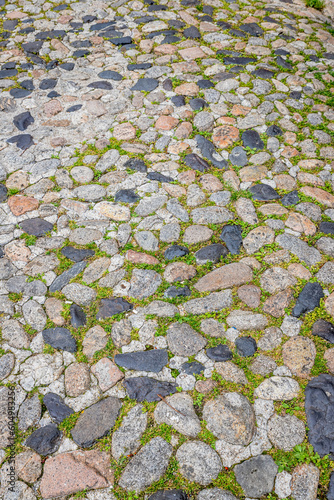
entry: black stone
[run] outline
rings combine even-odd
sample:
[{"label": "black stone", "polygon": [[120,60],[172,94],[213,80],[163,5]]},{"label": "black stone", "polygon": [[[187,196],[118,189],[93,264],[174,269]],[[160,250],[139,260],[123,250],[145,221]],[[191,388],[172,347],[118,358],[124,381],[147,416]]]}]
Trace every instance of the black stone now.
[{"label": "black stone", "polygon": [[1,66],[2,71],[3,70],[11,70],[16,68],[16,62],[12,61],[5,63]]},{"label": "black stone", "polygon": [[218,344],[217,346],[212,348],[208,348],[206,351],[207,356],[211,359],[215,361],[227,361],[231,359],[232,359],[233,355],[231,351],[227,345],[223,344]]},{"label": "black stone", "polygon": [[189,498],[185,492],[179,489],[178,490],[174,489],[170,490],[160,490],[156,492],[147,499],[150,500],[189,500]]},{"label": "black stone", "polygon": [[132,42],[132,38],[129,36],[125,36],[127,37],[114,38],[110,38],[109,40],[112,44],[117,45],[122,45],[120,46],[131,44]]},{"label": "black stone", "polygon": [[25,442],[26,446],[32,449],[42,456],[48,455],[57,451],[60,445],[62,434],[59,430],[55,424],[49,424],[42,427],[33,432],[27,439]]},{"label": "black stone", "polygon": [[252,76],[253,75],[259,78],[266,79],[270,79],[274,77],[275,73],[272,71],[262,68],[261,68],[252,72]]},{"label": "black stone", "polygon": [[79,49],[73,52],[73,58],[81,58],[90,55],[90,54],[89,50],[83,49]]},{"label": "black stone", "polygon": [[232,255],[240,254],[240,250],[242,243],[242,230],[241,226],[237,225],[225,225],[219,238],[225,243],[227,248]]},{"label": "black stone", "polygon": [[171,99],[172,103],[177,107],[181,107],[185,105],[186,105],[186,101],[184,96],[178,95],[174,96],[172,96]]},{"label": "black stone", "polygon": [[200,110],[208,106],[207,102],[204,99],[200,98],[194,98],[189,101],[189,104],[192,109],[196,111],[199,110]]},{"label": "black stone", "polygon": [[257,345],[256,340],[249,336],[247,337],[238,337],[235,342],[238,354],[243,357],[250,357],[254,355],[257,350]]},{"label": "black stone", "polygon": [[14,117],[13,122],[16,127],[21,131],[24,131],[30,124],[34,123],[34,119],[31,115],[29,111],[26,111]]},{"label": "black stone", "polygon": [[64,403],[62,399],[58,394],[52,393],[48,393],[43,397],[43,402],[47,409],[49,413],[51,418],[58,424],[59,424],[66,418],[75,412],[71,408]]},{"label": "black stone", "polygon": [[216,82],[223,81],[225,81],[229,79],[233,79],[235,77],[232,73],[228,72],[222,72],[218,73],[213,76],[213,80]]},{"label": "black stone", "polygon": [[228,165],[227,161],[223,159],[219,160],[214,156],[218,155],[215,147],[211,141],[201,135],[196,135],[195,138],[198,147],[205,158],[211,161],[211,162],[216,168],[221,169],[225,169],[229,166]]},{"label": "black stone", "polygon": [[150,5],[148,8],[148,12],[165,11],[167,10],[167,7],[162,5]]},{"label": "black stone", "polygon": [[122,298],[118,297],[118,298],[105,299],[101,299],[101,303],[96,317],[98,320],[114,316],[133,309],[133,305]]},{"label": "black stone", "polygon": [[48,95],[47,93],[47,97],[51,98],[55,98],[61,95],[59,93],[55,91],[51,91]]},{"label": "black stone", "polygon": [[[221,30],[226,30],[232,28],[232,25],[227,22],[223,21],[219,21],[218,20],[217,25],[223,29]],[[216,52],[219,53],[219,52],[220,51]]]},{"label": "black stone", "polygon": [[81,273],[85,268],[87,264],[85,261],[80,261],[75,264],[71,267],[55,278],[55,279],[52,283],[49,288],[50,293],[54,293],[54,292],[62,290],[71,280],[72,279]]},{"label": "black stone", "polygon": [[139,80],[138,80],[136,84],[132,87],[131,86],[131,90],[143,91],[150,92],[156,89],[159,83],[156,79],[152,78],[143,78]]},{"label": "black stone", "polygon": [[256,62],[258,60],[255,58],[243,56],[237,57],[239,56],[232,56],[230,57],[225,57],[224,60],[224,64],[228,65],[232,64],[245,65],[251,64]]},{"label": "black stone", "polygon": [[284,206],[289,206],[297,204],[300,200],[298,194],[299,193],[295,190],[289,193],[288,193],[282,197],[281,202]]},{"label": "black stone", "polygon": [[39,218],[34,218],[30,219],[27,219],[21,222],[20,225],[21,229],[26,233],[30,235],[33,235],[37,237],[43,236],[48,232],[50,232],[53,228],[53,224],[43,219]]},{"label": "black stone", "polygon": [[243,167],[243,166],[247,165],[248,161],[246,152],[245,151],[241,146],[238,146],[233,149],[229,155],[229,161],[233,164],[231,165],[239,166]]},{"label": "black stone", "polygon": [[20,86],[25,89],[28,90],[34,90],[35,88],[32,80],[25,80],[21,82],[20,81]]},{"label": "black stone", "polygon": [[213,18],[212,17],[208,15],[203,15],[205,16],[198,16],[198,19],[203,22],[204,21],[213,22]]},{"label": "black stone", "polygon": [[329,454],[333,460],[334,446],[333,424],[334,408],[334,376],[327,374],[322,374],[314,378],[307,384],[305,391],[305,409],[309,431],[308,432],[308,439],[313,448],[315,453],[318,453],[322,457]]},{"label": "black stone", "polygon": [[170,183],[174,181],[174,179],[170,177],[168,177],[158,172],[150,172],[147,174],[147,178],[150,180],[159,181],[157,182],[164,183]]},{"label": "black stone", "polygon": [[271,137],[275,137],[283,135],[283,132],[279,126],[276,125],[272,125],[268,127],[266,131],[266,134]]},{"label": "black stone", "polygon": [[167,78],[163,81],[162,86],[165,91],[173,91],[173,83],[171,79],[169,78]]},{"label": "black stone", "polygon": [[179,288],[175,286],[171,286],[165,291],[164,296],[164,297],[168,298],[172,298],[189,296],[191,295],[191,291],[188,286],[180,287]]},{"label": "black stone", "polygon": [[161,371],[163,367],[167,365],[168,361],[168,354],[166,350],[162,349],[151,349],[153,350],[130,352],[122,354],[116,354],[114,358],[114,362],[118,365],[130,370],[144,371],[157,373]]},{"label": "black stone", "polygon": [[264,148],[264,144],[260,137],[260,136],[258,132],[254,130],[247,130],[242,133],[242,138],[243,146],[252,149],[262,150]]},{"label": "black stone", "polygon": [[250,187],[249,190],[252,194],[254,199],[260,201],[269,201],[280,198],[279,194],[270,186],[266,184],[257,184]]},{"label": "black stone", "polygon": [[81,307],[76,304],[72,304],[70,308],[70,313],[71,323],[72,327],[76,328],[80,328],[86,324],[86,315]]},{"label": "black stone", "polygon": [[66,112],[73,112],[77,111],[82,108],[82,105],[80,104],[76,105],[74,105],[66,109]]},{"label": "black stone", "polygon": [[201,172],[206,172],[210,167],[210,165],[203,159],[196,154],[192,153],[185,156],[184,160],[185,164],[192,169]]},{"label": "black stone", "polygon": [[178,30],[183,28],[187,25],[183,22],[178,20],[168,20],[168,25]]},{"label": "black stone", "polygon": [[323,57],[330,60],[334,60],[334,53],[331,53],[327,52],[323,54]]},{"label": "black stone", "polygon": [[62,30],[52,30],[50,31],[46,31],[38,33],[35,38],[37,40],[43,40],[59,38],[62,39],[66,35],[66,31]]},{"label": "black stone", "polygon": [[135,400],[139,402],[146,401],[150,402],[157,401],[162,401],[158,394],[163,397],[176,393],[176,384],[168,382],[161,382],[157,380],[147,377],[133,377],[124,380],[123,384],[127,391],[130,398]]},{"label": "black stone", "polygon": [[38,54],[43,44],[43,42],[41,41],[37,41],[33,42],[30,42],[22,44],[22,47],[24,51],[29,53]]},{"label": "black stone", "polygon": [[319,226],[319,231],[326,234],[334,234],[334,222],[328,222],[324,221],[326,222],[321,222]]},{"label": "black stone", "polygon": [[15,136],[7,140],[8,143],[14,143],[20,149],[25,150],[30,148],[33,143],[33,137],[29,134],[21,134],[16,136]]},{"label": "black stone", "polygon": [[167,260],[172,260],[176,258],[182,257],[189,254],[189,252],[188,248],[183,246],[177,245],[172,245],[172,246],[166,249],[164,253],[164,258]]},{"label": "black stone", "polygon": [[281,56],[285,56],[290,55],[290,52],[284,49],[280,48],[274,51],[275,55]]},{"label": "black stone", "polygon": [[71,46],[78,49],[79,48],[87,48],[92,46],[92,43],[88,40],[77,40],[73,42],[72,41]]},{"label": "black stone", "polygon": [[98,19],[97,18],[97,17],[93,15],[86,15],[82,17],[82,21],[85,23],[90,23]]},{"label": "black stone", "polygon": [[9,78],[17,75],[18,71],[15,69],[3,69],[1,70],[0,71],[0,79]]},{"label": "black stone", "polygon": [[117,202],[130,203],[136,203],[140,198],[133,190],[129,189],[125,189],[118,191],[115,196],[115,201]]},{"label": "black stone", "polygon": [[278,56],[276,57],[276,61],[278,65],[278,66],[282,67],[282,68],[290,70],[293,69],[293,66],[289,63],[282,58],[284,57]]},{"label": "black stone", "polygon": [[95,24],[91,26],[90,27],[90,31],[99,31],[112,26],[116,24],[115,23],[114,21],[109,21],[107,22],[102,22]]},{"label": "black stone", "polygon": [[246,33],[240,30],[236,29],[230,29],[229,32],[230,35],[236,37],[245,38],[247,37]]},{"label": "black stone", "polygon": [[250,35],[256,37],[263,35],[263,31],[261,27],[256,23],[248,23],[240,25],[240,29],[244,31]]},{"label": "black stone", "polygon": [[191,27],[185,29],[183,33],[184,37],[192,39],[197,39],[201,38],[201,36],[200,32],[195,26],[191,26]]},{"label": "black stone", "polygon": [[198,87],[202,89],[206,89],[214,87],[214,83],[209,80],[205,80],[206,79],[202,80],[198,80],[197,83]]},{"label": "black stone", "polygon": [[189,375],[198,375],[205,371],[205,366],[202,364],[198,362],[194,361],[195,362],[186,362],[181,365],[180,370],[180,371],[184,372]]},{"label": "black stone", "polygon": [[0,203],[2,203],[6,201],[7,199],[7,194],[8,192],[6,186],[4,184],[0,183]]},{"label": "black stone", "polygon": [[289,97],[296,100],[300,100],[302,95],[303,94],[299,91],[292,91],[289,95]]},{"label": "black stone", "polygon": [[113,89],[113,88],[110,82],[106,81],[96,81],[98,82],[93,82],[86,86],[89,88],[100,89],[106,90],[110,90]]},{"label": "black stone", "polygon": [[202,248],[195,253],[196,262],[200,265],[209,262],[217,263],[228,254],[227,248],[221,244],[215,243]]},{"label": "black stone", "polygon": [[146,24],[153,21],[156,21],[156,17],[150,16],[142,16],[138,18],[134,21],[137,24]]},{"label": "black stone", "polygon": [[313,325],[312,330],[312,334],[316,336],[318,336],[324,339],[332,344],[334,344],[334,325],[331,323],[322,319],[318,319]]},{"label": "black stone", "polygon": [[212,16],[214,12],[214,8],[211,6],[207,5],[203,5],[203,7],[202,11],[204,14],[208,14],[208,15]]},{"label": "black stone", "polygon": [[235,66],[229,69],[230,73],[235,74],[237,74],[244,70],[245,69],[241,66]]},{"label": "black stone", "polygon": [[70,6],[67,4],[60,4],[62,5],[58,5],[53,8],[54,11],[62,11],[68,9]]},{"label": "black stone", "polygon": [[87,249],[78,249],[71,246],[67,246],[62,248],[61,253],[67,258],[75,262],[79,262],[90,258],[91,257],[95,256],[95,252],[93,250]]},{"label": "black stone", "polygon": [[320,299],[324,297],[323,289],[319,283],[314,283],[308,282],[304,287],[300,293],[297,299],[295,307],[293,309],[291,314],[296,317],[300,317],[302,314],[313,310],[320,305]]},{"label": "black stone", "polygon": [[75,65],[76,64],[72,63],[66,62],[67,63],[63,63],[59,65],[60,68],[66,71],[72,71],[74,69]]},{"label": "black stone", "polygon": [[115,71],[107,70],[108,71],[103,71],[98,74],[99,77],[105,79],[111,79],[115,81],[119,81],[123,78],[121,74]]},{"label": "black stone", "polygon": [[127,169],[128,168],[132,170],[135,170],[139,172],[145,173],[147,172],[147,168],[143,160],[138,159],[134,158],[130,158],[124,165]]},{"label": "black stone", "polygon": [[69,330],[65,328],[59,327],[54,327],[56,328],[51,328],[43,330],[42,335],[43,335],[43,339],[45,343],[50,345],[56,349],[58,349],[73,353],[77,351],[77,343]]},{"label": "black stone", "polygon": [[[263,19],[264,22],[275,23],[275,24],[279,24],[279,22],[275,19],[269,16],[265,16]],[[276,51],[275,52],[276,54]]]},{"label": "black stone", "polygon": [[127,68],[129,71],[146,70],[152,67],[152,64],[150,63],[140,63],[136,64],[128,64]]},{"label": "black stone", "polygon": [[5,20],[3,23],[3,29],[5,30],[14,31],[18,23],[18,20]]},{"label": "black stone", "polygon": [[18,99],[20,98],[24,98],[30,95],[32,92],[28,90],[19,88],[12,88],[10,91],[10,95],[14,98]]},{"label": "black stone", "polygon": [[334,472],[332,472],[330,477],[329,488],[328,490],[326,499],[329,500],[334,500]]}]

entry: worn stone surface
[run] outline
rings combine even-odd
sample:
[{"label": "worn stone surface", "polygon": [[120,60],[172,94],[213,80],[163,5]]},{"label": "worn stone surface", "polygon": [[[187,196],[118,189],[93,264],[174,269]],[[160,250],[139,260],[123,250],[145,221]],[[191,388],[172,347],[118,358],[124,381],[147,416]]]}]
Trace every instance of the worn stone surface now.
[{"label": "worn stone surface", "polygon": [[208,485],[217,477],[222,468],[221,460],[216,452],[207,444],[200,441],[185,442],[177,451],[176,456],[179,463],[179,469],[181,474],[189,481],[196,482],[202,485]]}]

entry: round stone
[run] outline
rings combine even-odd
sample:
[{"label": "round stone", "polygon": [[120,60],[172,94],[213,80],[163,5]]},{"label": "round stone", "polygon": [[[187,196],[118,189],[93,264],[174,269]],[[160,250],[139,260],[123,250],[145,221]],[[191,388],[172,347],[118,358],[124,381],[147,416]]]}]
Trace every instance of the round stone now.
[{"label": "round stone", "polygon": [[306,378],[309,374],[314,364],[316,353],[316,348],[314,342],[310,339],[306,337],[297,336],[288,340],[283,346],[283,360],[285,364],[291,371],[295,375],[301,378]]},{"label": "round stone", "polygon": [[268,420],[268,436],[273,445],[278,448],[285,451],[290,451],[297,445],[301,444],[305,437],[305,424],[295,416],[287,414],[284,416],[275,414]]},{"label": "round stone", "polygon": [[209,484],[214,480],[215,480],[222,469],[222,464],[219,455],[207,444],[200,441],[189,441],[185,443],[177,450],[176,457],[179,463],[179,471],[188,481],[195,482],[205,486]]}]

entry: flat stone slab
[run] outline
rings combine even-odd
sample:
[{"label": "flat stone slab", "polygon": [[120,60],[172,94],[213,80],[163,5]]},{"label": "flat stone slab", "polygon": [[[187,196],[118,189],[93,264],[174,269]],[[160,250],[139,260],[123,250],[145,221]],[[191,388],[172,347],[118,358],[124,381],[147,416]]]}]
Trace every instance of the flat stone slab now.
[{"label": "flat stone slab", "polygon": [[168,382],[161,382],[155,379],[148,377],[130,377],[132,378],[125,379],[123,383],[127,391],[130,398],[141,402],[145,400],[149,402],[158,401],[162,400],[160,396],[165,397],[176,392],[176,384]]},{"label": "flat stone slab", "polygon": [[64,403],[61,397],[57,394],[52,393],[48,393],[44,396],[43,401],[52,419],[58,424],[75,412],[68,406]]},{"label": "flat stone slab", "polygon": [[102,319],[114,316],[123,312],[125,312],[133,309],[133,305],[122,298],[118,298],[106,299],[102,299],[97,315],[97,319]]},{"label": "flat stone slab", "polygon": [[42,332],[44,342],[50,345],[56,349],[58,349],[73,353],[77,351],[77,343],[69,330],[65,328],[59,327],[54,328],[46,329]]},{"label": "flat stone slab", "polygon": [[201,277],[195,285],[195,288],[200,292],[211,291],[238,286],[247,283],[253,279],[253,273],[250,267],[241,263],[231,263],[223,266],[209,273],[202,278]]},{"label": "flat stone slab", "polygon": [[244,491],[246,495],[252,498],[259,498],[272,492],[274,485],[274,481],[278,471],[278,467],[271,456],[267,455],[261,455],[245,461],[243,463],[236,465],[234,469],[237,481]]},{"label": "flat stone slab", "polygon": [[49,424],[45,426],[40,428],[35,431],[29,436],[25,442],[25,445],[32,449],[42,456],[48,455],[57,451],[60,445],[62,434],[59,430],[55,424]]},{"label": "flat stone slab", "polygon": [[164,366],[168,363],[168,354],[166,350],[153,350],[134,352],[127,353],[121,354],[116,354],[114,360],[116,364],[125,368],[129,370],[136,370],[140,371],[153,372],[157,373],[161,371]]}]

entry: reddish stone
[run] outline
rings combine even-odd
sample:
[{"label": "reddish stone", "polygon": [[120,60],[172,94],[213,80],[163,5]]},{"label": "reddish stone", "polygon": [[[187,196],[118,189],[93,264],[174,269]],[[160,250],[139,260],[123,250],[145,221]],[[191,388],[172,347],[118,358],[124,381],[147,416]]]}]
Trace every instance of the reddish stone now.
[{"label": "reddish stone", "polygon": [[191,184],[195,181],[196,177],[196,173],[192,170],[188,170],[190,171],[187,171],[180,173],[178,177],[178,181],[182,184],[190,185]]},{"label": "reddish stone", "polygon": [[248,114],[251,110],[251,108],[246,106],[238,105],[234,105],[231,111],[231,113],[235,116],[244,116]]},{"label": "reddish stone", "polygon": [[182,122],[177,128],[175,132],[175,136],[179,139],[185,139],[189,137],[192,132],[192,127],[191,123],[187,122]]},{"label": "reddish stone", "polygon": [[114,136],[116,140],[130,140],[135,138],[136,136],[136,132],[135,128],[130,124],[132,123],[123,123],[121,124],[116,126],[113,132],[113,136]]},{"label": "reddish stone", "polygon": [[210,192],[215,192],[223,189],[223,185],[219,179],[215,176],[211,174],[205,174],[199,178],[200,182],[203,188]]},{"label": "reddish stone", "polygon": [[203,380],[205,381],[200,380],[196,382],[195,389],[199,392],[203,394],[207,394],[211,392],[218,384],[214,381],[210,379],[206,380]]},{"label": "reddish stone", "polygon": [[113,482],[113,475],[110,469],[110,458],[107,453],[96,450],[91,450],[87,451],[77,451],[66,453],[62,453],[56,456],[47,459],[44,466],[44,472],[40,486],[40,491],[43,498],[59,497],[75,493],[84,490],[89,490],[109,487]]},{"label": "reddish stone", "polygon": [[284,158],[291,158],[295,156],[299,155],[299,151],[295,148],[288,146],[286,147],[285,147],[281,154]]},{"label": "reddish stone", "polygon": [[147,254],[140,252],[136,252],[132,250],[128,250],[125,257],[129,261],[133,263],[154,265],[159,263],[159,261],[154,257],[148,254]]},{"label": "reddish stone", "polygon": [[8,205],[13,215],[18,216],[22,215],[27,212],[38,209],[39,202],[35,198],[22,196],[20,195],[16,195],[11,197],[8,199]]},{"label": "reddish stone", "polygon": [[185,83],[178,86],[174,89],[175,93],[179,95],[190,96],[197,96],[199,91],[199,86],[198,88],[197,84],[190,82],[192,83]]},{"label": "reddish stone", "polygon": [[114,362],[107,358],[103,358],[97,362],[91,369],[92,373],[97,377],[101,390],[104,392],[112,387],[119,381],[124,377],[124,375]]},{"label": "reddish stone", "polygon": [[334,196],[328,192],[318,188],[307,186],[306,186],[301,189],[301,192],[307,196],[314,198],[320,203],[324,204],[330,208],[334,208]]},{"label": "reddish stone", "polygon": [[227,125],[223,125],[218,127],[213,130],[212,140],[215,145],[222,149],[230,146],[239,139],[239,131],[236,127]]},{"label": "reddish stone", "polygon": [[291,213],[285,223],[286,226],[296,231],[305,233],[307,235],[314,235],[316,232],[316,227],[315,225],[309,218],[304,215],[297,213]]},{"label": "reddish stone", "polygon": [[61,104],[57,99],[53,99],[44,104],[44,112],[47,117],[50,117],[55,115],[63,111],[63,108]]},{"label": "reddish stone", "polygon": [[179,53],[182,58],[187,61],[195,60],[196,59],[207,57],[205,53],[201,48],[197,47],[190,47],[192,48],[188,48],[180,50]]},{"label": "reddish stone", "polygon": [[171,116],[160,116],[156,122],[155,125],[156,128],[160,130],[170,130],[175,127],[178,123],[178,119],[175,118]]},{"label": "reddish stone", "polygon": [[263,305],[263,312],[267,313],[276,318],[284,316],[285,310],[289,305],[293,298],[293,292],[290,288],[271,296],[267,299]]}]

